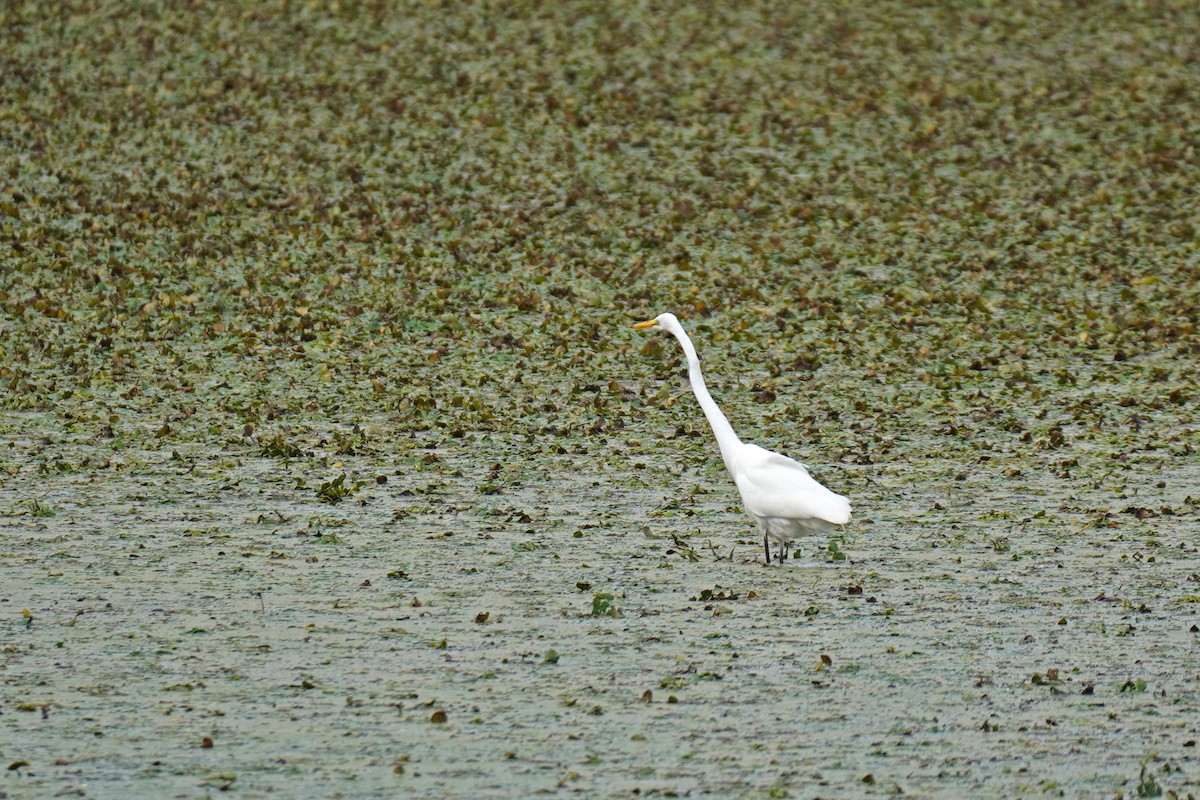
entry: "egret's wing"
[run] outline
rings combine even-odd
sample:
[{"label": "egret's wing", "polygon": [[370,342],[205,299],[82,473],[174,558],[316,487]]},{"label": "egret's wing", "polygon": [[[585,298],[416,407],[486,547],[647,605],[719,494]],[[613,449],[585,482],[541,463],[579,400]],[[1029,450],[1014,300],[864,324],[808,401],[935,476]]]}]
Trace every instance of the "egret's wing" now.
[{"label": "egret's wing", "polygon": [[828,489],[811,477],[804,465],[788,457],[754,445],[747,445],[737,461],[734,478],[748,511],[755,516],[791,519],[820,519],[835,524],[844,524],[849,521],[851,509],[848,499]]}]

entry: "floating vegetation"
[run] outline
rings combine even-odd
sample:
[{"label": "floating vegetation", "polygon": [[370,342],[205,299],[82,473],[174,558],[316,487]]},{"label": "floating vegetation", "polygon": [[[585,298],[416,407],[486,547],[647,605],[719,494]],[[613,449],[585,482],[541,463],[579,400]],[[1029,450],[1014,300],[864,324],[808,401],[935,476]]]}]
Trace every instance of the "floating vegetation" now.
[{"label": "floating vegetation", "polygon": [[25,512],[33,517],[53,517],[57,513],[54,509],[35,498],[22,501],[21,505]]},{"label": "floating vegetation", "polygon": [[718,585],[710,589],[703,589],[695,596],[691,598],[694,601],[708,602],[713,601],[719,601],[736,600],[740,598],[740,593],[730,589]]},{"label": "floating vegetation", "polygon": [[336,478],[330,481],[322,483],[315,491],[320,501],[325,503],[334,504],[341,502],[345,498],[350,496],[358,489],[357,485],[346,486],[345,482],[347,475],[343,473]]},{"label": "floating vegetation", "polygon": [[[456,2],[121,3],[0,3],[0,660],[21,705],[4,706],[10,793],[29,797],[239,794],[401,796],[535,795],[856,796],[1186,796],[1200,781],[1195,730],[1200,492],[1199,96],[1194,3],[810,3]],[[627,326],[670,310],[692,333],[715,400],[744,439],[798,459],[855,505],[850,526],[796,543],[804,557],[770,569],[684,376],[678,347]]]},{"label": "floating vegetation", "polygon": [[606,592],[598,592],[594,594],[592,604],[590,615],[593,617],[607,617],[618,618],[622,616],[621,610],[615,604],[614,594]]},{"label": "floating vegetation", "polygon": [[669,548],[665,551],[666,555],[670,555],[677,554],[686,560],[694,562],[700,560],[701,556],[688,542],[677,535],[673,534],[671,536],[673,547]]},{"label": "floating vegetation", "polygon": [[259,456],[267,457],[289,459],[308,457],[312,454],[294,444],[285,440],[282,435],[277,435],[260,446]]},{"label": "floating vegetation", "polygon": [[843,543],[845,537],[836,537],[829,540],[827,547],[827,560],[831,562],[840,562],[848,560],[847,554],[841,549],[843,544],[839,543],[839,538]]},{"label": "floating vegetation", "polygon": [[1140,798],[1155,798],[1163,796],[1163,790],[1153,774],[1147,773],[1147,763],[1142,763],[1136,790],[1136,796]]}]

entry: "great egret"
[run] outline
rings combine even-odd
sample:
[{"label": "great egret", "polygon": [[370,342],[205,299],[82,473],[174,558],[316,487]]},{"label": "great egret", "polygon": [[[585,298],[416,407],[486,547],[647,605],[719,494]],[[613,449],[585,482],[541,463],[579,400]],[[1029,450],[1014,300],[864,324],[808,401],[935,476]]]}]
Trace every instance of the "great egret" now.
[{"label": "great egret", "polygon": [[650,320],[634,324],[635,329],[660,328],[676,337],[687,359],[689,382],[717,440],[723,460],[741,495],[746,513],[755,521],[762,533],[767,564],[771,561],[770,540],[779,542],[779,559],[782,564],[791,541],[805,535],[827,533],[848,522],[851,515],[851,506],[847,498],[830,490],[812,478],[804,465],[786,456],[740,440],[706,388],[695,347],[675,315],[666,312]]}]

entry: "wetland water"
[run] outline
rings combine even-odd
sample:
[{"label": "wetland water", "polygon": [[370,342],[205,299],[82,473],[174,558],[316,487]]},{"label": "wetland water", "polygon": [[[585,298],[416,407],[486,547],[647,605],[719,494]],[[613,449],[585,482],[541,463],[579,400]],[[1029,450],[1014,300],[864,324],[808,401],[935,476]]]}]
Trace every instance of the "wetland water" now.
[{"label": "wetland water", "polygon": [[[1189,781],[1196,730],[1195,579],[1194,510],[1183,501],[1199,475],[1160,457],[1142,459],[1140,496],[1179,513],[1139,520],[1107,491],[1042,477],[996,493],[936,475],[940,458],[888,468],[847,465],[823,476],[854,495],[859,515],[841,543],[850,560],[829,562],[825,541],[804,541],[801,566],[766,567],[717,458],[638,470],[502,438],[474,447],[419,443],[408,458],[343,456],[331,468],[370,478],[350,498],[331,506],[295,484],[315,471],[312,458],[287,462],[235,450],[120,451],[64,437],[51,415],[9,415],[8,463],[30,463],[41,436],[65,463],[112,458],[107,466],[38,480],[39,515],[19,499],[3,523],[7,756],[30,765],[9,773],[5,786],[11,798],[80,791],[84,796],[199,796],[225,787],[243,796],[497,796],[559,791],[596,795],[795,793],[799,796],[894,793],[922,796],[1008,796],[1049,793],[1056,786],[1082,798],[1137,784],[1145,759],[1161,780]],[[503,465],[502,488],[480,467],[482,447]],[[609,593],[620,616],[592,616],[598,593]],[[693,562],[672,535],[699,552]],[[1061,510],[1091,502],[1089,513]]]},{"label": "wetland water", "polygon": [[[6,3],[0,13],[0,612],[0,797],[656,797],[1183,798],[1200,794],[1198,289],[1196,10],[1188,3],[708,3],[667,8],[641,2],[240,4]],[[696,343],[712,392],[743,439],[796,457],[855,506],[841,535],[799,542],[799,562],[770,568],[685,381],[675,343],[628,329],[663,310],[678,313]]]}]

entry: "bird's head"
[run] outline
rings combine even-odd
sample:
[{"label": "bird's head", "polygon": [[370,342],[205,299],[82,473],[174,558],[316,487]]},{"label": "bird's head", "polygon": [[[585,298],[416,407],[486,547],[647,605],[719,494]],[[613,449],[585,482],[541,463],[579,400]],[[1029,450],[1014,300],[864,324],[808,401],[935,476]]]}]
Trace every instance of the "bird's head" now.
[{"label": "bird's head", "polygon": [[670,333],[675,334],[682,331],[682,327],[675,315],[671,313],[663,313],[652,319],[642,322],[636,323],[633,327],[636,329],[645,329],[657,327],[662,329]]}]

